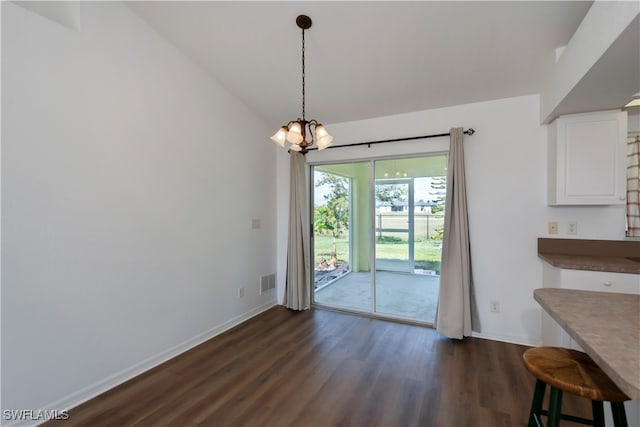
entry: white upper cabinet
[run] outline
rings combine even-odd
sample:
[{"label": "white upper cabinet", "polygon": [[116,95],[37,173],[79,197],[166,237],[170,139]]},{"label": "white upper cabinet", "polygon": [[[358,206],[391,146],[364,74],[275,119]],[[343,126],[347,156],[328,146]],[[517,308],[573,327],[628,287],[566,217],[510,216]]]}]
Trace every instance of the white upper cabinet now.
[{"label": "white upper cabinet", "polygon": [[560,116],[548,127],[548,205],[613,205],[625,203],[626,183],[626,147],[627,115],[625,111],[608,111]]}]

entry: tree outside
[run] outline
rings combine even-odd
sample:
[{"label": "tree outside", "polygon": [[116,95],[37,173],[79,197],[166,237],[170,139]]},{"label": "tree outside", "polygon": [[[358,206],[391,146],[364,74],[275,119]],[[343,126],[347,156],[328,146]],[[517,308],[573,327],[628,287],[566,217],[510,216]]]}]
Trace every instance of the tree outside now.
[{"label": "tree outside", "polygon": [[315,207],[314,218],[314,227],[316,232],[322,235],[329,235],[333,238],[332,254],[321,254],[326,256],[330,256],[337,253],[336,240],[344,234],[348,232],[349,224],[349,182],[348,178],[333,174],[319,172],[320,177],[315,182],[316,187],[326,186],[330,190],[323,196],[324,204]]},{"label": "tree outside", "polygon": [[408,186],[404,184],[383,183],[385,184],[379,184],[375,186],[375,191],[377,203],[379,205],[387,203],[393,206],[399,204],[407,200],[408,192]]}]

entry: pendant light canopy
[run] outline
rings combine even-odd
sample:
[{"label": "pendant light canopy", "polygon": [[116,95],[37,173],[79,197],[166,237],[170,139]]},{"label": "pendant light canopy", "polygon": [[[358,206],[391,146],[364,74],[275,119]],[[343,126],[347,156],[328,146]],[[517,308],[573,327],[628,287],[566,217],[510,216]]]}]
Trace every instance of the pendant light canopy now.
[{"label": "pendant light canopy", "polygon": [[311,19],[305,15],[299,15],[296,20],[297,26],[302,29],[302,118],[298,118],[281,127],[271,138],[276,143],[285,148],[285,141],[290,143],[289,149],[305,154],[315,144],[319,150],[325,149],[331,145],[333,138],[327,131],[322,124],[318,123],[316,119],[306,120],[305,111],[305,31],[311,27],[312,23]]}]

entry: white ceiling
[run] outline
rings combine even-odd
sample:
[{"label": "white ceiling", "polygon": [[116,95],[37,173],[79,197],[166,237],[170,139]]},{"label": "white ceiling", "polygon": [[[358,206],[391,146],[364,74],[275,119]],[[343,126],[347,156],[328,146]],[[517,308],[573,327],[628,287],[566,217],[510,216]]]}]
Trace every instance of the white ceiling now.
[{"label": "white ceiling", "polygon": [[566,45],[590,7],[592,1],[518,2],[363,2],[152,2],[126,2],[134,12],[211,74],[220,83],[274,127],[301,116],[301,31],[295,24],[296,15],[305,13],[313,19],[313,26],[305,32],[306,44],[307,119],[315,118],[326,123],[333,123],[536,93],[540,93],[545,78],[553,67],[556,48]]}]

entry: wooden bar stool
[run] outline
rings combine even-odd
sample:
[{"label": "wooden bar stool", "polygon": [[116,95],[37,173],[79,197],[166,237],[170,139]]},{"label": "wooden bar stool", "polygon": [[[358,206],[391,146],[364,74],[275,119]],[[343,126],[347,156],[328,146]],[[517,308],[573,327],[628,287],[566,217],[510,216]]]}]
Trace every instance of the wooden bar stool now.
[{"label": "wooden bar stool", "polygon": [[[586,353],[570,349],[554,347],[539,347],[529,349],[523,354],[524,364],[528,371],[537,378],[529,418],[528,427],[536,427],[543,426],[540,416],[547,415],[547,427],[558,427],[561,419],[584,424],[604,427],[604,416],[603,401],[610,401],[615,427],[627,427],[627,420],[623,401],[630,400],[594,362]],[[593,420],[567,415],[561,413],[562,395],[563,391],[592,400]],[[550,385],[549,409],[544,411],[542,407],[546,385]]]}]

